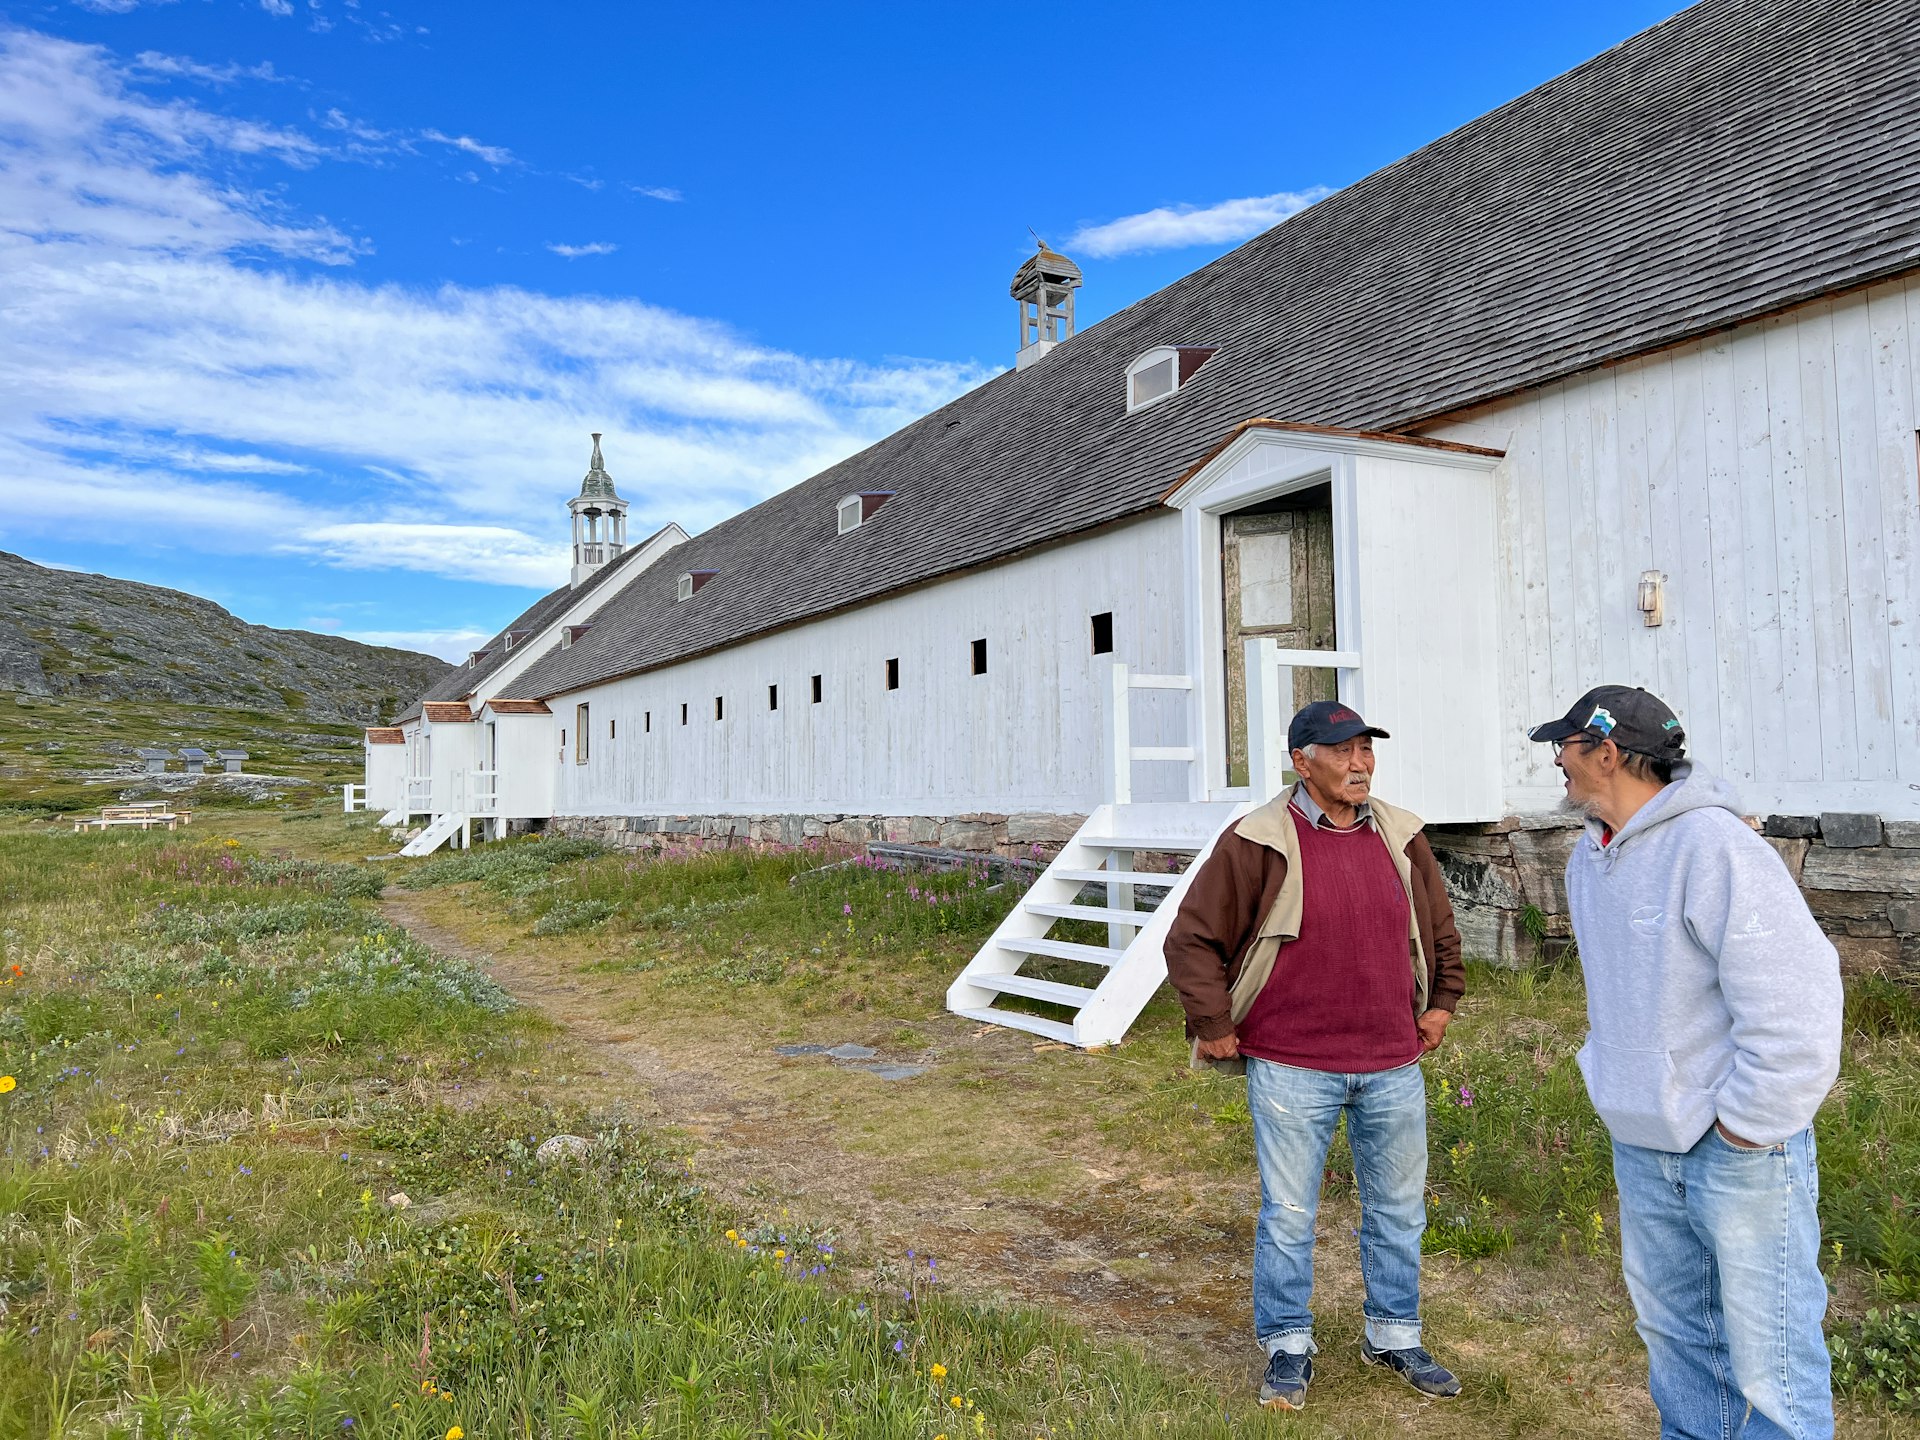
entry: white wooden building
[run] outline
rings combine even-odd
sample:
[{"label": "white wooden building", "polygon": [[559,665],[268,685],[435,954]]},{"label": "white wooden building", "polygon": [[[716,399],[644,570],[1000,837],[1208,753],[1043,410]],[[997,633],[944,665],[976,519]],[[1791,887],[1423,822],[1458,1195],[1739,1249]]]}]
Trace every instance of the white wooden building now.
[{"label": "white wooden building", "polygon": [[[1708,0],[1299,214],[1186,278],[1075,335],[1070,302],[1081,272],[1044,246],[1015,276],[1023,343],[1016,367],[852,458],[693,538],[673,526],[623,553],[624,511],[596,447],[575,513],[574,583],[542,600],[405,715],[413,814],[647,829],[671,816],[731,820],[723,834],[906,836],[972,846],[1067,842],[1055,910],[1073,910],[1083,874],[1123,875],[1140,848],[1200,855],[1224,821],[1280,783],[1283,722],[1299,700],[1337,692],[1383,727],[1381,793],[1462,834],[1463,908],[1525,904],[1525,858],[1481,843],[1559,801],[1548,754],[1524,733],[1597,682],[1643,683],[1675,705],[1695,757],[1738,782],[1756,816],[1880,816],[1892,851],[1920,844],[1920,579],[1920,126],[1920,27],[1907,0]],[[1111,880],[1107,948],[1048,942],[1044,914],[992,944],[954,989],[954,1008],[980,1014],[1005,993],[1064,1007],[1053,1029],[1082,1042],[1116,1033],[1107,987],[1036,976],[1033,956],[1103,968],[1127,1005],[1158,962],[1154,925],[1132,919],[1131,880]],[[1894,893],[1920,894],[1920,847],[1879,862]]]}]

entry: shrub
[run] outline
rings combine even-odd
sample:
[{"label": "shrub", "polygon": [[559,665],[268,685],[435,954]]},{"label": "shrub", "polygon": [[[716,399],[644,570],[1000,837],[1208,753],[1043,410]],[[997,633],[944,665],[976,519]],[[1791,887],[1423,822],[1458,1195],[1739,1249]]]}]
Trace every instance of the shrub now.
[{"label": "shrub", "polygon": [[1863,1397],[1879,1395],[1889,1400],[1896,1409],[1920,1412],[1920,1309],[1897,1308],[1884,1312],[1872,1309],[1846,1333],[1834,1332],[1829,1341],[1833,1359],[1833,1379],[1837,1389]]},{"label": "shrub", "polygon": [[554,935],[574,932],[598,925],[615,913],[615,906],[607,901],[592,899],[557,902],[533,924],[532,933],[536,935]]}]

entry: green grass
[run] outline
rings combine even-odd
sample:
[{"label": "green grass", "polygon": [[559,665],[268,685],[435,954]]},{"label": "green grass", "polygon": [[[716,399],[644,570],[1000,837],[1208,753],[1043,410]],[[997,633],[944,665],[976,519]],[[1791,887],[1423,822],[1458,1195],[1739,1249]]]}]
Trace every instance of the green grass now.
[{"label": "green grass", "polygon": [[[372,911],[358,866],[277,863],[215,836],[0,834],[1,978],[0,1211],[0,1437],[375,1436],[644,1436],[1227,1435],[1212,1388],[1042,1313],[949,1300],[927,1265],[861,1254],[861,1274],[842,1274],[848,1245],[793,1224],[734,1235],[665,1140],[571,1099],[550,1067],[556,1038],[475,970],[435,955]],[[593,1139],[581,1163],[542,1167],[531,1154],[541,1138],[565,1131]]]},{"label": "green grass", "polygon": [[[289,799],[302,804],[319,791],[362,779],[361,727],[311,719],[300,713],[273,713],[234,708],[188,708],[156,702],[102,702],[78,696],[29,697],[0,694],[0,817],[59,817],[113,803],[121,790],[141,785],[135,778],[108,785],[83,779],[83,775],[133,763],[136,748],[198,745],[210,751],[235,747],[249,751],[247,767],[251,772],[293,777],[305,783]],[[191,794],[196,809],[248,809],[249,802],[207,784]]]}]

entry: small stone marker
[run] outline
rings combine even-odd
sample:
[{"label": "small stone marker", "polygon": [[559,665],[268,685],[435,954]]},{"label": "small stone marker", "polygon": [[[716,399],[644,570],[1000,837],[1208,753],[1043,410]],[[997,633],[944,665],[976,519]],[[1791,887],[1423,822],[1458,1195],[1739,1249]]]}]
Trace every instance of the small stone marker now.
[{"label": "small stone marker", "polygon": [[244,762],[249,758],[249,752],[238,749],[223,749],[216,752],[226,774],[242,774]]},{"label": "small stone marker", "polygon": [[186,763],[186,774],[204,774],[209,756],[205,750],[197,747],[183,747],[179,753]]},{"label": "small stone marker", "polygon": [[591,1142],[580,1136],[562,1133],[554,1135],[540,1144],[535,1153],[536,1160],[543,1165],[584,1161],[591,1149]]},{"label": "small stone marker", "polygon": [[142,762],[145,774],[164,773],[168,762],[173,756],[172,750],[157,748],[138,748],[135,753]]},{"label": "small stone marker", "polygon": [[927,1066],[899,1063],[882,1063],[860,1067],[883,1081],[893,1081],[911,1078],[925,1073]]}]

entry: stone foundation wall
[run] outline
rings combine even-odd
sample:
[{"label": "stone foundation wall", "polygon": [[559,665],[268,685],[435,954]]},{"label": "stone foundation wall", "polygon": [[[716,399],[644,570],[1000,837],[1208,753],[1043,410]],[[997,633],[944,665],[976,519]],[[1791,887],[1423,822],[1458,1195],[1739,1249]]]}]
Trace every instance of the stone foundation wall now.
[{"label": "stone foundation wall", "polygon": [[[1829,813],[1816,816],[1774,816],[1749,820],[1780,855],[1823,929],[1833,939],[1847,973],[1884,973],[1920,985],[1920,821],[1886,821],[1869,814]],[[1513,817],[1489,825],[1429,826],[1428,834],[1449,886],[1467,953],[1508,964],[1529,963],[1571,937],[1564,881],[1565,864],[1581,831],[1571,816]]]},{"label": "stone foundation wall", "polygon": [[[1751,822],[1782,857],[1822,927],[1832,937],[1848,973],[1884,973],[1920,986],[1920,821],[1884,821],[1873,815],[1827,813],[1819,816],[1771,816]],[[1447,881],[1467,954],[1503,964],[1530,964],[1563,948],[1571,936],[1563,874],[1580,828],[1571,816],[1555,815],[1507,818],[1490,824],[1430,826],[1427,833]],[[1024,858],[1048,858],[1074,836],[1084,816],[1032,812],[934,817],[812,814],[555,817],[545,827],[549,833],[591,838],[618,850],[639,851],[692,838],[729,843],[800,845],[811,839],[850,844],[889,840]]]},{"label": "stone foundation wall", "polygon": [[594,839],[619,850],[641,850],[692,838],[742,843],[796,846],[812,840],[851,844],[885,841],[919,844],[1023,858],[1050,856],[1072,838],[1084,820],[1083,816],[1031,812],[1008,815],[985,813],[935,817],[814,814],[556,817],[547,823],[548,833]]}]

